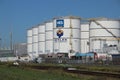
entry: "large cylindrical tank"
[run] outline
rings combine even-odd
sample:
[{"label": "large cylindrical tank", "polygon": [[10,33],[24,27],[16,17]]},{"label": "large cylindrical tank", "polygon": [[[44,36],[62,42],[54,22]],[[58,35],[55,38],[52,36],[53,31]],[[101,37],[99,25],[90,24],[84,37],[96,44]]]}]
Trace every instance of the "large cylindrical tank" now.
[{"label": "large cylindrical tank", "polygon": [[38,33],[39,37],[38,41],[39,39],[38,43],[39,41],[38,46],[39,50],[39,54],[44,54],[45,52],[45,24],[40,24],[39,27],[39,35]]},{"label": "large cylindrical tank", "polygon": [[27,32],[27,42],[28,44],[32,44],[32,29],[28,29]]},{"label": "large cylindrical tank", "polygon": [[38,26],[34,27],[32,29],[32,44],[33,46],[32,45],[33,51],[33,55],[34,53],[37,57],[38,55]]},{"label": "large cylindrical tank", "polygon": [[27,32],[27,52],[29,56],[31,56],[33,51],[32,50],[32,29],[28,29]]},{"label": "large cylindrical tank", "polygon": [[118,45],[118,41],[119,43],[118,39],[114,38],[116,37],[119,38],[120,36],[120,21],[116,20],[107,19],[105,18],[101,18],[103,19],[98,19],[91,21],[90,26],[90,50],[96,52],[100,53],[101,52],[110,52],[112,50],[116,50]]},{"label": "large cylindrical tank", "polygon": [[71,53],[72,56],[72,53],[79,52],[80,50],[80,19],[79,17],[75,17],[69,16],[67,17],[61,17],[55,18],[53,19],[54,27],[54,37],[53,35],[54,39],[54,53]]},{"label": "large cylindrical tank", "polygon": [[81,50],[80,51],[81,53],[85,53],[89,52],[89,23],[87,21],[86,23],[82,23],[80,27],[80,35],[81,33],[80,42],[81,43],[80,48]]},{"label": "large cylindrical tank", "polygon": [[48,53],[53,53],[53,21],[47,21],[45,24],[45,52]]}]

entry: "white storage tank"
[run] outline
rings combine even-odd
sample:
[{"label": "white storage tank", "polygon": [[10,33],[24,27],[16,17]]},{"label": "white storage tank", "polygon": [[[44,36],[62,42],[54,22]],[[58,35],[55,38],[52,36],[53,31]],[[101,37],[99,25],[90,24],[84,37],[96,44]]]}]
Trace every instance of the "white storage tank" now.
[{"label": "white storage tank", "polygon": [[32,28],[31,28],[27,30],[27,52],[29,56],[31,56],[33,51],[32,50]]},{"label": "white storage tank", "polygon": [[54,53],[70,53],[69,57],[70,56],[74,55],[73,54],[73,53],[81,51],[80,50],[80,18],[78,17],[68,16],[66,17],[61,17],[55,18],[53,19],[54,27],[54,37],[53,35],[54,39]]},{"label": "white storage tank", "polygon": [[39,27],[39,35],[38,33],[39,37],[38,41],[39,39],[38,43],[39,41],[38,46],[39,50],[39,54],[45,54],[45,24],[40,24]]},{"label": "white storage tank", "polygon": [[90,27],[90,51],[92,51],[100,53],[105,53],[103,52],[107,53],[106,52],[108,53],[114,50],[117,51],[118,43],[119,42],[118,39],[115,38],[120,38],[120,21],[118,20],[114,20],[103,18],[99,19],[91,20]]},{"label": "white storage tank", "polygon": [[32,29],[28,29],[27,32],[27,41],[28,45],[30,43],[32,43]]},{"label": "white storage tank", "polygon": [[79,52],[84,53],[90,52],[89,51],[89,23],[87,22],[83,23],[81,23],[80,30],[81,38],[80,36],[80,41],[81,45],[80,46],[81,51]]},{"label": "white storage tank", "polygon": [[32,28],[32,44],[33,54],[36,56],[38,56],[38,26],[36,26]]},{"label": "white storage tank", "polygon": [[45,23],[45,52],[48,53],[46,54],[53,53],[53,21],[48,21],[46,22]]}]

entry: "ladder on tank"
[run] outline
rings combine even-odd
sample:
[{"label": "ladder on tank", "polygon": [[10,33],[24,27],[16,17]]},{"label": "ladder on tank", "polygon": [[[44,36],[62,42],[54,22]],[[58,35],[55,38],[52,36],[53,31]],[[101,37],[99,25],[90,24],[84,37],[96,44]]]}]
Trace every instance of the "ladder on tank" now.
[{"label": "ladder on tank", "polygon": [[73,30],[71,29],[73,29],[71,20],[72,18],[71,16],[70,19],[70,39],[69,43],[71,48],[70,51],[71,55],[74,51],[73,50],[73,45],[72,41],[73,35]]}]

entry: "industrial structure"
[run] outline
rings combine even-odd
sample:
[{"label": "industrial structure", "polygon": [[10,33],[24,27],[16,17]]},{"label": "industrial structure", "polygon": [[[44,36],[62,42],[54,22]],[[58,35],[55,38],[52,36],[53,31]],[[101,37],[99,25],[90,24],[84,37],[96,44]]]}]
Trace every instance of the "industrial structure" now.
[{"label": "industrial structure", "polygon": [[29,56],[32,57],[37,57],[42,54],[51,55],[55,54],[62,55],[67,55],[70,59],[73,55],[74,57],[77,52],[82,53],[95,52],[99,54],[119,54],[120,52],[120,20],[116,20],[104,18],[88,19],[84,20],[79,17],[73,16],[66,16],[64,17],[58,17],[54,18],[51,20],[37,25],[27,30],[27,51]]},{"label": "industrial structure", "polygon": [[18,57],[19,56],[20,57],[27,56],[27,44],[25,43],[17,43],[13,45],[14,53],[14,55]]}]

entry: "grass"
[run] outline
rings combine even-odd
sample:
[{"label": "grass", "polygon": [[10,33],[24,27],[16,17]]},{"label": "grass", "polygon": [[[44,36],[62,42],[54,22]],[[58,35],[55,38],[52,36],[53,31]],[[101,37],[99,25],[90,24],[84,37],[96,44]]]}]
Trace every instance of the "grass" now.
[{"label": "grass", "polygon": [[0,64],[0,80],[119,80],[119,79],[107,77],[96,76],[92,75],[94,76],[83,75],[79,74],[80,75],[76,74],[64,72],[62,69],[53,70],[55,69],[42,70],[32,69],[28,67],[21,66],[19,67],[9,66],[9,64],[3,63],[5,64]]},{"label": "grass", "polygon": [[78,66],[77,64],[76,68],[85,70],[94,71],[98,71],[107,72],[116,73],[120,73],[120,66],[109,65],[105,66],[107,65],[80,65]]},{"label": "grass", "polygon": [[[26,68],[22,69],[24,68],[15,67],[1,66],[0,67],[0,80],[80,80],[80,76],[79,78],[77,75],[65,73],[63,71],[57,70],[59,71],[55,70],[56,71],[50,70],[45,70],[47,71],[43,70],[45,71],[41,70],[36,70],[27,68],[26,70]],[[82,77],[81,79],[83,80]]]}]

